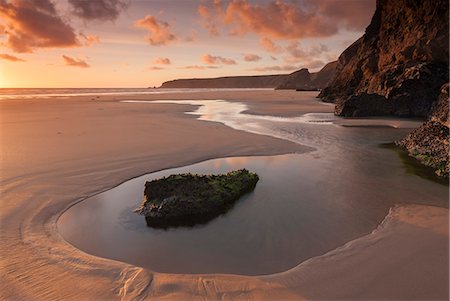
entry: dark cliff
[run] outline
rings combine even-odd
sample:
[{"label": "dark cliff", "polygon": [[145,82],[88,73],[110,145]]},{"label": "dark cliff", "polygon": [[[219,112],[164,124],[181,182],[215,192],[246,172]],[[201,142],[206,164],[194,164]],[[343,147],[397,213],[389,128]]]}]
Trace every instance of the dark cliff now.
[{"label": "dark cliff", "polygon": [[287,75],[275,75],[253,76],[234,76],[230,77],[208,78],[177,79],[165,82],[161,85],[161,88],[275,88],[281,84],[286,79]]},{"label": "dark cliff", "polygon": [[442,86],[437,102],[433,105],[431,114],[427,122],[404,138],[396,143],[398,145],[406,149],[411,155],[419,160],[423,163],[434,168],[437,174],[448,178],[450,169],[449,160],[449,102],[449,84],[447,83]]},{"label": "dark cliff", "polygon": [[328,85],[333,78],[335,74],[337,63],[337,61],[335,61],[327,64],[319,71],[315,73],[311,73],[305,68],[287,75],[286,79],[276,89],[287,89],[310,90],[318,90],[322,89]]},{"label": "dark cliff", "polygon": [[330,81],[333,77],[336,69],[337,62],[331,62],[326,65],[319,71],[315,73],[311,73],[305,68],[290,74],[254,76],[237,76],[213,78],[204,78],[178,79],[165,82],[162,84],[161,88],[266,88],[287,89],[316,90],[323,89]]},{"label": "dark cliff", "polygon": [[427,117],[440,92],[441,86],[448,81],[448,45],[449,41],[448,32],[448,0],[378,0],[376,11],[364,35],[344,51],[339,58],[335,77],[319,96],[324,101],[336,103],[336,114],[343,116],[362,116],[379,115],[416,116]]}]

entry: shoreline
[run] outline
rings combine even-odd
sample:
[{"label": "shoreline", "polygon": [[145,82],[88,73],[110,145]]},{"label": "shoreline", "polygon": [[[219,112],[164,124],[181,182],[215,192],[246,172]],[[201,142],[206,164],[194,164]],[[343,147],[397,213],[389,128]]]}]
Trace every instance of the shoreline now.
[{"label": "shoreline", "polygon": [[[287,141],[233,130],[221,125],[200,122],[183,114],[184,108],[165,105],[154,105],[151,112],[148,108],[142,108],[144,114],[135,107],[116,107],[117,100],[97,101],[93,102],[86,97],[61,104],[60,100],[44,100],[60,104],[56,115],[53,108],[41,108],[33,113],[23,112],[18,103],[15,111],[4,111],[6,103],[0,103],[2,115],[9,119],[1,125],[4,132],[9,121],[23,121],[21,131],[8,134],[5,139],[18,139],[36,132],[48,134],[47,127],[61,124],[55,117],[70,123],[72,116],[87,116],[85,122],[97,127],[86,127],[85,138],[81,129],[69,131],[82,120],[75,120],[61,132],[43,141],[33,141],[47,149],[51,146],[60,151],[52,159],[56,166],[28,166],[27,161],[3,161],[9,164],[2,166],[2,188],[1,233],[4,243],[0,250],[2,255],[1,265],[4,272],[0,296],[5,299],[50,299],[55,298],[84,299],[111,299],[119,297],[123,300],[151,298],[164,299],[195,299],[207,296],[212,299],[226,298],[263,299],[286,299],[315,298],[319,297],[301,286],[302,275],[292,269],[280,274],[258,277],[227,275],[173,275],[156,273],[120,262],[93,256],[76,249],[62,238],[57,229],[57,218],[71,206],[93,195],[110,189],[139,174],[145,174],[152,170],[166,169],[173,163],[183,166],[190,162],[202,161],[202,156],[211,158],[250,155],[269,155],[305,151],[302,147]],[[114,139],[97,145],[94,141],[111,130],[111,117],[124,119],[119,124],[127,119],[130,123],[127,129],[113,128],[121,136],[142,125],[161,128],[166,134],[177,135],[172,141],[165,141],[164,133],[143,132],[127,142],[116,144]],[[202,131],[205,137],[189,137],[176,152],[167,152],[167,147],[185,133],[166,129],[154,120],[187,128],[192,132]],[[164,139],[157,140],[163,145],[149,151],[147,143],[139,143],[139,139],[150,139],[147,135],[161,135]],[[262,112],[272,107],[269,97],[255,105],[258,94],[252,104]],[[28,152],[36,164],[47,162],[47,153]],[[226,137],[229,141],[217,141],[222,145],[211,145],[207,141],[211,134]],[[30,147],[11,152],[1,151],[8,158],[25,154]],[[75,142],[89,140],[93,144],[82,144],[86,150],[75,152],[72,148]],[[288,98],[292,95],[285,92],[286,99],[293,102],[286,108],[279,108],[278,112],[289,113],[297,104]],[[440,226],[444,222],[448,223],[448,209],[440,208]],[[39,116],[48,116],[47,124],[42,125],[42,121],[32,121]],[[426,206],[419,206],[424,215],[435,212]],[[75,103],[81,102],[75,113],[67,109]],[[346,287],[346,293],[351,295],[357,287]],[[39,277],[44,273],[52,279],[44,281]],[[11,140],[7,150],[13,150],[15,141]],[[103,110],[109,110],[108,118],[104,119]],[[131,116],[120,117],[126,109]],[[62,142],[59,136],[65,134],[69,136]],[[72,280],[79,284],[75,288],[71,286]],[[238,92],[234,98],[246,97]],[[447,219],[441,218],[445,211]],[[316,286],[316,295],[321,291]],[[70,118],[61,118],[64,114]],[[188,157],[179,156],[188,153]],[[352,280],[358,282],[358,276]],[[91,108],[84,108],[87,103]],[[145,114],[152,114],[153,119]],[[164,117],[169,120],[156,119]],[[448,226],[446,238],[448,243]],[[123,156],[115,157],[116,153]]]}]

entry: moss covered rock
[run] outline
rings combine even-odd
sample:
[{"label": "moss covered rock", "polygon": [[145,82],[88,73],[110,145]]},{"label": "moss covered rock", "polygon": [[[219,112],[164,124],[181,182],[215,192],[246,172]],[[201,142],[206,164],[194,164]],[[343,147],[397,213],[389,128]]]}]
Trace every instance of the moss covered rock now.
[{"label": "moss covered rock", "polygon": [[226,174],[216,175],[178,174],[150,181],[145,183],[144,200],[143,204],[135,211],[140,214],[144,215],[148,226],[158,228],[164,228],[182,226],[190,226],[205,223],[229,210],[240,197],[246,193],[252,191],[259,179],[258,175],[245,169],[240,169]]}]

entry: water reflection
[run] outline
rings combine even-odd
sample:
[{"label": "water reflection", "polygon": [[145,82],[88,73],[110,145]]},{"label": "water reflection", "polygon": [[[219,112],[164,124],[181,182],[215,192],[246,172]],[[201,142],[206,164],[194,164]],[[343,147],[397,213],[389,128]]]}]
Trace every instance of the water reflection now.
[{"label": "water reflection", "polygon": [[[448,207],[447,187],[426,180],[406,172],[396,154],[388,149],[377,147],[381,143],[390,142],[403,136],[411,129],[367,127],[337,127],[338,118],[319,115],[311,118],[322,122],[308,122],[298,118],[282,118],[241,114],[246,105],[219,101],[206,101],[192,114],[209,113],[207,118],[239,129],[266,134],[315,147],[316,151],[300,155],[294,154],[280,156],[227,158],[211,160],[185,167],[162,171],[137,178],[91,198],[74,206],[61,216],[57,226],[64,237],[77,247],[91,254],[120,260],[161,272],[186,273],[229,273],[255,275],[272,273],[286,270],[307,259],[327,252],[351,240],[371,232],[387,213],[390,207],[399,203],[422,203]],[[131,211],[141,203],[145,181],[176,173],[188,172],[199,173],[220,173],[243,167],[258,173],[260,179],[254,191],[238,202],[232,210],[205,225],[193,228],[182,228],[159,230],[146,227],[145,219]],[[408,127],[412,121],[383,121],[383,123],[393,122],[400,127]],[[380,120],[368,120],[373,125]]]}]

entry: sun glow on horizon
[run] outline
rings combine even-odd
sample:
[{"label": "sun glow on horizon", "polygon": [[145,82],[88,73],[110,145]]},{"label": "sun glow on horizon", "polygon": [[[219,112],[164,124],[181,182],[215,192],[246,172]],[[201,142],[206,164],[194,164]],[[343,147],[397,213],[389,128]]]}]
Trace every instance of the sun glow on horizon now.
[{"label": "sun glow on horizon", "polygon": [[[240,6],[234,0],[219,2],[210,0],[200,1],[132,1],[126,6],[123,1],[105,1],[98,4],[109,6],[91,13],[85,1],[23,0],[0,2],[0,87],[12,88],[147,87],[159,86],[165,81],[181,78],[193,78],[247,75],[287,74],[305,67],[314,72],[333,60],[351,43],[361,36],[373,13],[375,0],[361,0],[348,7],[349,12],[341,15],[327,15],[336,1],[318,0],[311,6],[286,0],[280,1],[241,0],[248,5]],[[307,11],[312,9],[322,16],[323,24],[314,19],[308,20]],[[227,8],[230,14],[226,19],[223,13]],[[58,33],[48,28],[59,28]]]}]

